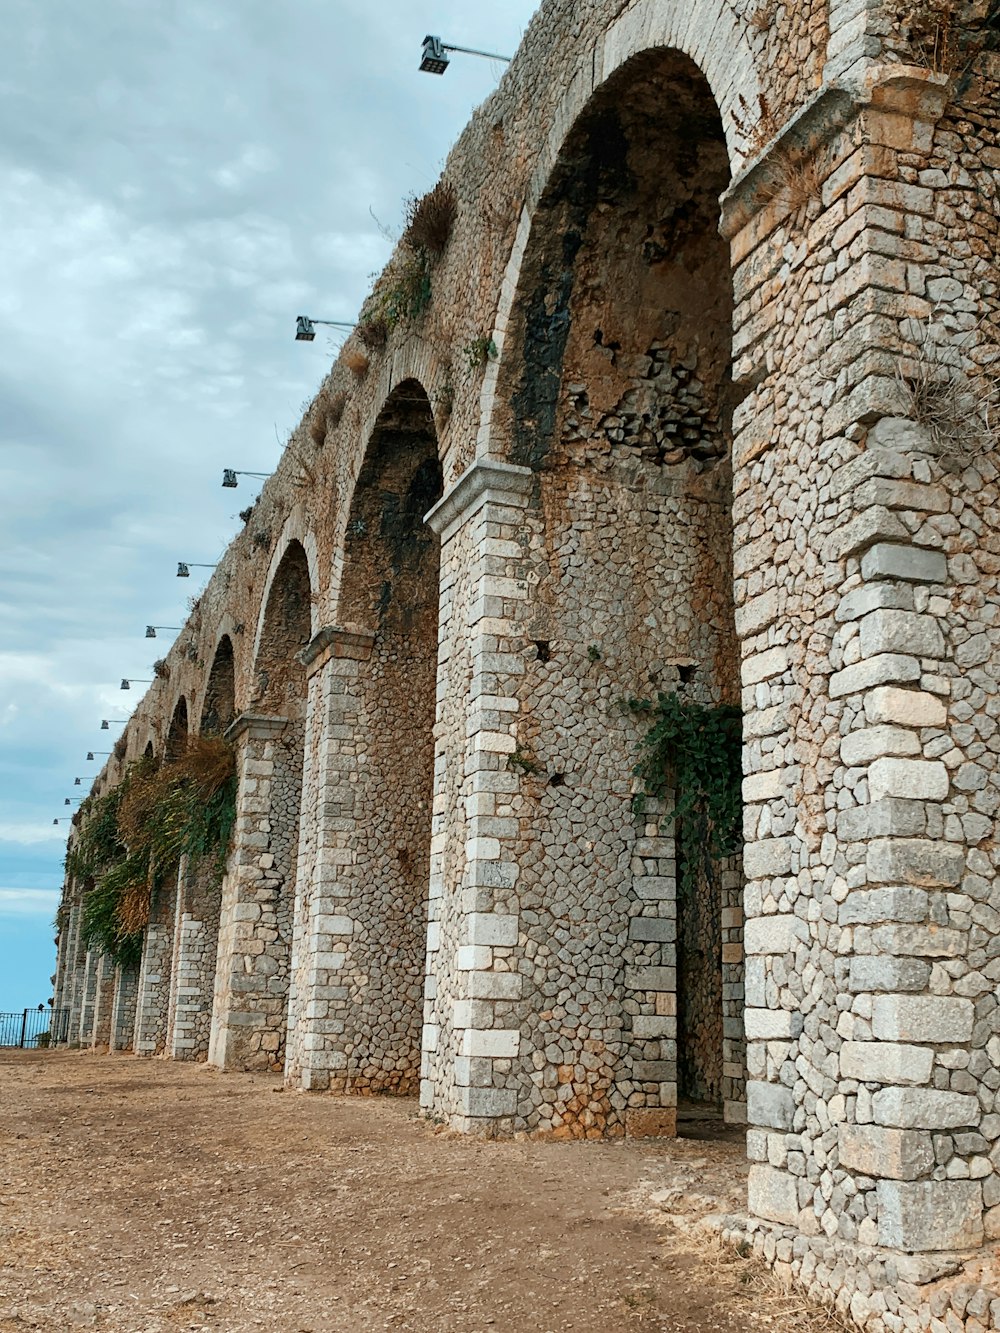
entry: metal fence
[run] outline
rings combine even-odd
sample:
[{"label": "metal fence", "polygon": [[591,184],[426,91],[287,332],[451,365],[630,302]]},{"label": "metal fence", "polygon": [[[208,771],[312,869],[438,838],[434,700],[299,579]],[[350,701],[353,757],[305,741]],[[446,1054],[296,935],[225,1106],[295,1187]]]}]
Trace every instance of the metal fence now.
[{"label": "metal fence", "polygon": [[52,1009],[44,1008],[10,1012],[0,1012],[0,1047],[15,1047],[37,1049],[66,1042],[68,1033],[70,1009]]}]

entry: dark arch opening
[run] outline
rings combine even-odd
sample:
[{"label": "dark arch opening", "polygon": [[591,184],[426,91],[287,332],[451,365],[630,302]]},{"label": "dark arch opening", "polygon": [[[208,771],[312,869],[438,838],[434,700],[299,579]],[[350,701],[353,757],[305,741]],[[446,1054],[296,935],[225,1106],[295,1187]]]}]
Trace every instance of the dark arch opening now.
[{"label": "dark arch opening", "polygon": [[[518,741],[553,782],[521,781],[520,907],[537,963],[519,1013],[523,1053],[587,1071],[568,1103],[552,1098],[541,1080],[521,1098],[523,1126],[573,1132],[672,1132],[678,1100],[702,1120],[726,1112],[739,1121],[744,1097],[740,867],[734,859],[698,871],[698,892],[681,895],[670,806],[633,814],[631,776],[643,725],[619,715],[615,701],[669,691],[704,706],[740,703],[732,571],[732,280],[728,246],[719,233],[720,197],[731,177],[722,120],[706,79],[685,54],[663,49],[637,55],[600,88],[569,133],[535,216],[506,344],[511,354],[499,377],[497,419],[510,442],[509,458],[539,474],[533,538],[544,553],[520,701]],[[602,1042],[605,1058],[589,1060],[586,1042]]]},{"label": "dark arch opening", "polygon": [[223,733],[235,717],[235,670],[233,645],[228,635],[224,635],[220,641],[212,664],[202,710],[200,733],[204,735],[218,735]]},{"label": "dark arch opening", "polygon": [[344,569],[337,621],[372,633],[371,653],[352,680],[352,709],[366,761],[350,794],[355,828],[356,864],[350,868],[349,900],[354,921],[343,978],[346,992],[342,1004],[330,1006],[330,1017],[343,1019],[347,1035],[347,1067],[337,1085],[352,1091],[412,1094],[419,1083],[434,769],[434,728],[437,664],[440,542],[423,518],[442,495],[442,474],[431,407],[423,388],[414,380],[400,384],[379,415],[356,485],[347,521]]}]

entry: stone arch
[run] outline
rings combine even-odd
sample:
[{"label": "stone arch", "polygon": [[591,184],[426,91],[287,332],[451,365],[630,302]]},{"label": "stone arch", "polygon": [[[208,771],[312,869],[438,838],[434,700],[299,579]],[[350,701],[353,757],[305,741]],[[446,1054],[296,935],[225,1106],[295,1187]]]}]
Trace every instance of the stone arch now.
[{"label": "stone arch", "polygon": [[[494,334],[499,356],[486,366],[481,392],[480,430],[477,445],[478,456],[505,457],[509,421],[503,411],[502,382],[506,368],[508,335],[522,296],[522,267],[539,221],[537,213],[566,152],[567,142],[596,97],[607,96],[607,85],[621,87],[636,58],[666,54],[699,71],[711,95],[732,164],[742,164],[743,156],[738,125],[746,121],[746,106],[757,108],[762,88],[760,72],[745,29],[734,7],[722,0],[708,0],[684,6],[664,6],[656,0],[640,0],[608,26],[595,52],[583,55],[551,120],[548,137],[538,157],[522,209],[500,292]],[[520,350],[515,346],[512,353],[516,360]]]},{"label": "stone arch", "polygon": [[301,506],[296,506],[285,521],[271,557],[260,603],[254,633],[253,652],[252,656],[255,668],[260,658],[272,591],[282,571],[291,548],[298,548],[293,557],[297,561],[304,558],[305,574],[310,588],[309,633],[315,630],[317,623],[313,602],[318,598],[322,585],[320,577],[316,538],[306,519]]},{"label": "stone arch", "polygon": [[234,719],[236,710],[235,653],[231,637],[226,633],[221,636],[216,649],[205,690],[199,729],[200,734],[222,734]]},{"label": "stone arch", "polygon": [[[517,706],[517,757],[496,829],[511,830],[499,860],[516,864],[524,985],[504,1024],[518,1031],[519,1071],[513,1075],[514,1128],[571,1135],[674,1132],[678,1095],[702,1108],[699,1114],[742,1118],[740,872],[731,860],[700,873],[698,892],[682,897],[670,807],[633,812],[633,769],[643,725],[615,708],[618,700],[677,692],[703,707],[740,703],[732,576],[731,389],[732,285],[728,247],[719,234],[720,198],[730,180],[730,152],[710,81],[683,51],[659,47],[613,62],[563,134],[524,246],[491,413],[491,449],[532,474],[532,493],[522,531],[512,530],[530,600],[520,631],[524,665],[507,686]],[[537,1062],[556,1066],[546,1085]]]},{"label": "stone arch", "polygon": [[306,735],[307,677],[301,654],[312,637],[315,546],[311,562],[307,542],[289,531],[303,532],[300,515],[291,516],[271,564],[257,632],[250,706],[229,730],[236,743],[239,780],[236,829],[220,914],[218,957],[209,1059],[225,1068],[284,1068]]},{"label": "stone arch", "polygon": [[167,763],[179,757],[182,753],[189,737],[189,719],[187,701],[183,694],[178,700],[172,713],[164,748],[164,758]]},{"label": "stone arch", "polygon": [[343,1091],[410,1094],[416,1090],[419,1074],[432,815],[439,589],[439,542],[423,518],[441,496],[442,480],[436,432],[429,397],[417,379],[399,382],[376,418],[349,505],[334,626],[329,630],[323,688],[334,735],[322,780],[321,807],[338,810],[337,830],[323,834],[323,844],[342,844],[351,854],[336,861],[312,892],[310,938],[320,938],[321,964],[305,969],[296,986],[302,1040],[287,1073],[310,1087],[331,1086]]}]

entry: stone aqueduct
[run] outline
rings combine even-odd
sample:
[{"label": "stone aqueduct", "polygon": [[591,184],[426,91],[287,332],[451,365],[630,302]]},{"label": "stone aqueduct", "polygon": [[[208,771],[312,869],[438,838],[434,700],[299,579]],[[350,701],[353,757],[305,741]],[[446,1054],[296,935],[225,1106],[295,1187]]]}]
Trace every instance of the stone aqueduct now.
[{"label": "stone aqueduct", "polygon": [[[988,445],[988,356],[1000,338],[1000,58],[988,48],[956,74],[946,4],[900,13],[880,0],[803,0],[738,6],[723,0],[545,0],[496,94],[477,111],[445,167],[459,205],[428,308],[363,356],[351,338],[203,595],[97,785],[115,785],[128,761],[211,718],[236,740],[239,818],[222,887],[186,874],[156,904],[137,972],[117,970],[79,944],[80,885],[66,883],[55,1002],[71,1006],[74,1040],[238,1068],[280,1068],[295,1089],[417,1093],[426,1112],[470,1133],[593,1136],[672,1134],[679,1095],[714,1102],[748,1128],[750,1237],[815,1287],[838,1292],[866,1328],[993,1327],[984,1294],[935,1325],[919,1285],[947,1271],[939,1251],[976,1251],[1000,1235],[1000,854],[994,821],[1000,801],[1000,474]],[[632,810],[638,725],[615,701],[659,689],[743,707],[745,839],[693,941],[678,904],[670,806]],[[930,337],[949,351],[934,373],[965,401],[966,433],[942,435],[912,388]]]}]

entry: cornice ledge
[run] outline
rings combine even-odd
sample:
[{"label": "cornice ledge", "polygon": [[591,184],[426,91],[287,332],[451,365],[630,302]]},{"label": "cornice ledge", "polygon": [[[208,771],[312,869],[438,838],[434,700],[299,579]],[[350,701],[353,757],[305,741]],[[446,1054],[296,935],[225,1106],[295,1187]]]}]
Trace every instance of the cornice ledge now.
[{"label": "cornice ledge", "polygon": [[483,505],[490,502],[521,508],[526,506],[532,487],[534,474],[530,468],[512,464],[497,459],[481,458],[475,461],[458,479],[447,493],[425,516],[424,520],[443,541],[447,540]]}]

